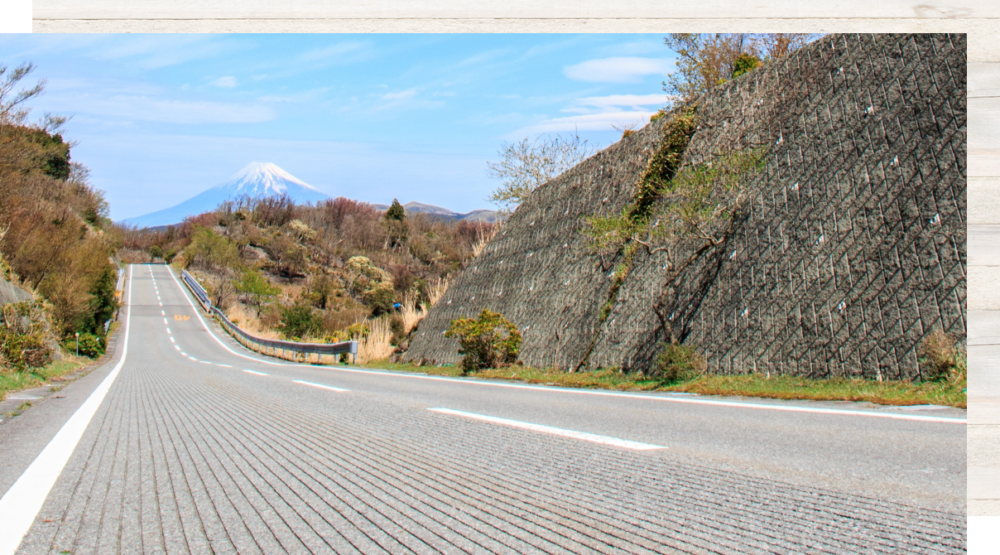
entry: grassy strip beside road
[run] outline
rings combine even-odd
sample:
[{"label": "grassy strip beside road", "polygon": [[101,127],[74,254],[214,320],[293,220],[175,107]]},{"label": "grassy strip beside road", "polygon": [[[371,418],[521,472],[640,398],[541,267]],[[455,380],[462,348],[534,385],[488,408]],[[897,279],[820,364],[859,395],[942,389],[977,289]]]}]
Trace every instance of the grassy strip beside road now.
[{"label": "grassy strip beside road", "polygon": [[[622,373],[615,369],[569,373],[558,370],[514,366],[505,368],[484,370],[469,375],[474,377],[506,380],[545,385],[626,391],[668,391],[715,395],[740,396],[785,399],[865,401],[877,404],[902,406],[931,404],[966,408],[966,379],[963,375],[959,380],[935,382],[877,381],[844,378],[814,379],[791,376],[767,376],[760,374],[732,375],[704,375],[671,383],[635,373]],[[422,366],[384,361],[375,361],[361,366],[368,368],[387,369],[457,377],[462,376],[462,368],[455,366]]]},{"label": "grassy strip beside road", "polygon": [[22,372],[16,371],[0,371],[0,400],[4,399],[8,392],[21,390],[39,386],[45,383],[62,381],[62,377],[82,367],[87,363],[93,363],[89,358],[68,356],[61,360],[55,361],[43,367]]}]

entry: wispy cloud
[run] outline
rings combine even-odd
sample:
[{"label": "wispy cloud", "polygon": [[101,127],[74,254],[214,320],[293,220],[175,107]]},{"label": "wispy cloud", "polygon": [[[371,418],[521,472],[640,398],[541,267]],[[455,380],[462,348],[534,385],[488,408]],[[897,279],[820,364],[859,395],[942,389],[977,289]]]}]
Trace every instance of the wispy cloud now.
[{"label": "wispy cloud", "polygon": [[636,83],[641,82],[643,77],[650,75],[667,75],[673,68],[671,60],[664,58],[624,57],[615,57],[611,58],[595,59],[564,67],[563,72],[566,77],[573,80],[589,82],[618,83]]},{"label": "wispy cloud", "polygon": [[242,123],[257,123],[274,120],[276,115],[269,107],[252,104],[199,101],[176,100],[138,96],[117,95],[103,99],[94,99],[86,104],[86,109],[80,112],[87,114],[104,116],[115,119],[184,124]]},{"label": "wispy cloud", "polygon": [[236,52],[246,51],[254,47],[249,41],[206,35],[147,35],[126,39],[122,36],[116,36],[109,39],[108,43],[94,46],[90,55],[96,59],[119,60],[128,60],[143,69],[157,69],[181,64],[192,61],[213,58]]},{"label": "wispy cloud", "polygon": [[640,127],[648,122],[654,111],[616,111],[591,114],[585,114],[545,120],[519,129],[505,135],[505,140],[514,140],[528,136],[535,136],[547,133],[558,133],[572,131],[607,131],[618,127],[636,124]]},{"label": "wispy cloud", "polygon": [[618,111],[623,108],[629,108],[635,110],[640,110],[644,107],[665,105],[669,97],[663,94],[650,94],[644,95],[624,94],[595,97],[587,97],[576,100],[573,106],[562,111],[567,112],[591,113],[596,110],[605,111]]},{"label": "wispy cloud", "polygon": [[333,44],[325,47],[309,50],[304,52],[297,57],[298,61],[303,62],[320,62],[324,65],[329,65],[356,62],[369,54],[372,45],[368,42],[356,41],[350,41]]},{"label": "wispy cloud", "polygon": [[264,95],[257,98],[260,102],[283,103],[315,103],[321,101],[330,89],[329,86],[297,92],[283,93]]},{"label": "wispy cloud", "polygon": [[237,86],[237,81],[236,77],[232,76],[223,76],[213,81],[212,84],[218,87],[227,88],[233,88]]}]

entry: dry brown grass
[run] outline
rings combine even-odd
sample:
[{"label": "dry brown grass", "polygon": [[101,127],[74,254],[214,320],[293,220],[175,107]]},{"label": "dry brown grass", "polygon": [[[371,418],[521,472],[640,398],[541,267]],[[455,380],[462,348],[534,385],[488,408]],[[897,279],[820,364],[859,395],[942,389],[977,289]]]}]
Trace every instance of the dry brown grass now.
[{"label": "dry brown grass", "polygon": [[485,230],[480,233],[476,242],[472,247],[473,257],[478,257],[492,238],[495,237],[501,226],[501,224],[496,224]]},{"label": "dry brown grass", "polygon": [[446,278],[438,278],[433,284],[429,284],[427,288],[428,300],[433,307],[443,296],[449,287],[449,280]]},{"label": "dry brown grass", "polygon": [[277,331],[265,328],[252,310],[238,302],[233,304],[226,312],[227,318],[241,329],[249,334],[268,339],[281,339],[280,335]]},{"label": "dry brown grass", "polygon": [[404,333],[409,334],[412,329],[426,316],[427,312],[423,307],[417,304],[417,296],[413,294],[405,294],[402,300],[401,307],[398,314],[403,321]]},{"label": "dry brown grass", "polygon": [[393,354],[395,348],[391,343],[393,335],[390,326],[390,319],[384,317],[365,321],[364,323],[369,327],[369,334],[358,342],[358,347],[357,362],[362,363],[377,360],[386,359]]}]

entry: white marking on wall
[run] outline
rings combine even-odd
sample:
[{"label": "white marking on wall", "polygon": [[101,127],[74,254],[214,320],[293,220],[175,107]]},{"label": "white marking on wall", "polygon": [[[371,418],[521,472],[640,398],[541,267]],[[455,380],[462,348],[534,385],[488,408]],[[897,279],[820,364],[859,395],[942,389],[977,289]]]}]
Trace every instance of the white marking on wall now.
[{"label": "white marking on wall", "polygon": [[477,420],[526,430],[613,446],[636,450],[651,450],[666,449],[666,447],[583,432],[519,421],[444,408],[431,408],[430,411],[445,414],[464,417]]}]

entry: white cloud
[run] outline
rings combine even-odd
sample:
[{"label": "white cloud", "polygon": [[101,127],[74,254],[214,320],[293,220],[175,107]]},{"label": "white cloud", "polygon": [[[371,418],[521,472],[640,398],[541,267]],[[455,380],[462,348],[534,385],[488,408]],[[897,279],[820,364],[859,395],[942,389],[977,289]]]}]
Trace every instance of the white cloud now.
[{"label": "white cloud", "polygon": [[313,102],[313,103],[321,101],[326,93],[331,89],[324,87],[299,92],[282,94],[276,94],[266,95],[258,97],[258,101],[267,102],[302,103]]},{"label": "white cloud", "polygon": [[661,106],[665,105],[668,99],[668,95],[660,94],[634,95],[633,94],[621,94],[598,97],[586,97],[575,101],[575,107],[563,111],[592,111],[592,109],[598,109],[604,111],[611,111],[615,109],[628,108],[638,110],[642,107],[651,106]]},{"label": "white cloud", "polygon": [[308,62],[347,63],[359,60],[359,55],[370,45],[366,42],[342,42],[322,48],[310,50],[303,53],[298,57],[299,61]]},{"label": "white cloud", "polygon": [[79,112],[95,115],[101,115],[120,120],[132,120],[187,124],[228,123],[256,123],[275,120],[275,113],[268,107],[249,104],[225,103],[206,101],[192,101],[160,99],[141,96],[128,96],[120,95],[102,99],[96,99],[85,104],[86,109]]},{"label": "white cloud", "polygon": [[236,77],[232,76],[223,76],[213,81],[212,84],[218,87],[228,88],[232,88],[237,86],[237,81]]},{"label": "white cloud", "polygon": [[414,97],[417,93],[416,89],[411,89],[403,91],[397,92],[387,93],[381,96],[381,100],[401,100],[408,99]]},{"label": "white cloud", "polygon": [[656,111],[616,111],[591,114],[585,114],[545,120],[538,123],[521,128],[508,134],[504,138],[509,141],[526,136],[573,131],[608,131],[613,129],[617,126],[629,126],[634,124],[638,127],[644,126]]},{"label": "white cloud", "polygon": [[664,75],[669,74],[673,66],[670,59],[662,58],[622,57],[589,60],[573,65],[564,67],[563,72],[565,76],[573,80],[589,82],[634,83],[642,82],[642,77],[649,75]]}]

